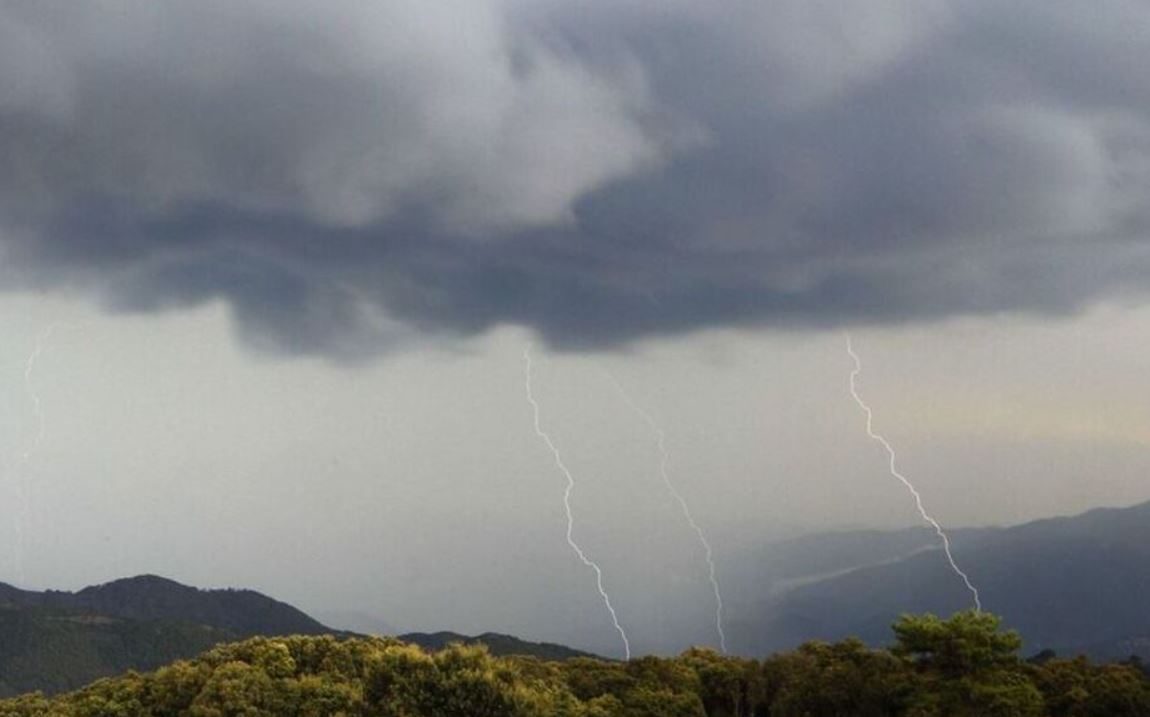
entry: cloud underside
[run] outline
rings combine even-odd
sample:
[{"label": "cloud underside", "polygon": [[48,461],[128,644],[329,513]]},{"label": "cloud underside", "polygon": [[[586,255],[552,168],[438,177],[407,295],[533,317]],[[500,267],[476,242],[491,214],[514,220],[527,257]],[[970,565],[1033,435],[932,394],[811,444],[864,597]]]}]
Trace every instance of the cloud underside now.
[{"label": "cloud underside", "polygon": [[856,9],[821,0],[734,3],[721,10],[684,2],[525,3],[483,0],[463,4],[260,1],[238,4],[210,0],[182,6],[10,3],[0,10],[0,284],[9,290],[80,291],[115,309],[149,311],[228,301],[248,342],[264,349],[349,357],[370,355],[419,335],[470,335],[504,323],[529,326],[557,346],[574,349],[613,347],[640,338],[728,325],[794,328],[930,320],[958,314],[1022,311],[1065,313],[1102,298],[1140,299],[1150,282],[1150,73],[1150,8],[1141,3],[883,1]]}]

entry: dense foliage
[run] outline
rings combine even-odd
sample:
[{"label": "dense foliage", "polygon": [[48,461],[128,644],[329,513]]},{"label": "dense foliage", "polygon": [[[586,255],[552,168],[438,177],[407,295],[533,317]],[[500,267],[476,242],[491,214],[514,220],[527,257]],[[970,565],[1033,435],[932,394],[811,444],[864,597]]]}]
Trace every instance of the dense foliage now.
[{"label": "dense foliage", "polygon": [[968,611],[943,620],[933,616],[905,616],[894,626],[896,642],[890,650],[874,650],[853,639],[835,644],[813,642],[761,661],[726,657],[705,649],[692,649],[673,659],[646,657],[623,663],[584,658],[552,663],[525,657],[492,657],[483,647],[455,645],[432,654],[394,639],[340,639],[329,637],[256,638],[216,648],[194,660],[177,662],[147,675],[132,673],[51,699],[35,694],[0,702],[0,717],[270,717],[274,716],[471,717],[984,717],[1113,717],[1150,715],[1150,681],[1133,665],[1094,665],[1083,659],[1028,662],[1020,659],[1018,635],[1000,631],[997,617]]},{"label": "dense foliage", "polygon": [[[202,590],[153,575],[143,575],[94,586],[75,592],[21,590],[0,582],[0,699],[38,690],[50,695],[81,688],[95,680],[133,670],[152,670],[181,659],[189,659],[221,644],[258,636],[330,634],[334,632],[294,607],[249,590]],[[485,644],[492,654],[533,655],[551,661],[591,655],[559,645],[527,642],[511,636],[489,633],[474,637],[448,632],[426,634],[412,633],[400,639],[427,648],[442,649],[452,642]]]}]

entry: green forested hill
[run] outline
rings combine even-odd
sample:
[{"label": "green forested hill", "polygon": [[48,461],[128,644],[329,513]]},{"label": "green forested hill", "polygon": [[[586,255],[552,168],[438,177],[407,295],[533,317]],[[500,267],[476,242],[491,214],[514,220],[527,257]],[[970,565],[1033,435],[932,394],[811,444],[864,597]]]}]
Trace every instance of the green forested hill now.
[{"label": "green forested hill", "polygon": [[42,592],[22,590],[0,583],[0,604],[16,607],[42,608],[142,621],[173,621],[212,626],[242,635],[319,634],[330,632],[328,628],[296,608],[251,590],[223,589],[203,590],[155,575],[142,575],[84,588],[76,592],[50,590]]},{"label": "green forested hill", "polygon": [[[22,590],[0,583],[0,698],[36,690],[51,694],[81,687],[95,679],[133,670],[150,670],[173,661],[193,657],[218,644],[254,636],[337,634],[296,608],[250,590],[203,590],[151,575],[124,579],[74,592]],[[483,643],[496,655],[527,655],[547,659],[564,659],[590,655],[558,645],[523,641],[510,636],[490,633],[475,637],[443,632],[403,636],[404,641],[430,649],[440,649],[452,642],[472,644]]]},{"label": "green forested hill", "polygon": [[324,626],[293,607],[249,590],[201,590],[156,576],[148,575],[114,581],[75,592],[22,590],[0,583],[0,697],[38,689],[50,693],[77,688],[97,678],[117,674],[129,669],[150,670],[177,659],[192,657],[220,643],[256,635],[328,633]]},{"label": "green forested hill", "polygon": [[77,688],[95,679],[133,669],[153,669],[174,660],[198,654],[221,642],[243,637],[239,633],[207,626],[166,621],[136,621],[98,615],[71,613],[54,609],[0,607],[0,696],[10,696],[33,690],[41,690],[50,693]]},{"label": "green forested hill", "polygon": [[1028,664],[1019,657],[1019,636],[999,631],[996,616],[967,612],[944,621],[932,616],[904,617],[894,626],[895,642],[890,649],[874,650],[853,639],[835,644],[814,643],[759,661],[721,656],[711,651],[694,649],[672,659],[648,657],[619,663],[585,658],[556,662],[489,655],[485,648],[454,645],[433,654],[390,638],[351,638],[319,637],[257,638],[218,647],[193,660],[177,662],[148,674],[128,673],[55,698],[31,695],[0,702],[0,717],[160,717],[165,715],[283,717],[918,717],[1138,717],[1150,716],[1150,681],[1134,666],[1089,664],[1085,659]]}]

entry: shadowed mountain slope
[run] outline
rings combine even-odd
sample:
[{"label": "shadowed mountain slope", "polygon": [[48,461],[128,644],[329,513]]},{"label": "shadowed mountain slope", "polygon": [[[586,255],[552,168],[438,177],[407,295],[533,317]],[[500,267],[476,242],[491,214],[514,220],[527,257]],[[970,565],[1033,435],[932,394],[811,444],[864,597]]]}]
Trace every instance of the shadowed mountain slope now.
[{"label": "shadowed mountain slope", "polygon": [[[1027,636],[1027,650],[1051,649],[1064,654],[1083,652],[1102,658],[1150,655],[1150,508],[1150,502],[1126,508],[1093,510],[1079,515],[1041,520],[1009,528],[951,531],[955,557],[980,591],[983,605]],[[785,648],[811,638],[836,639],[853,634],[878,645],[887,637],[890,624],[902,613],[927,611],[945,615],[971,606],[971,596],[947,565],[930,530],[914,529],[888,532],[862,531],[824,534],[776,545],[758,574],[762,600],[741,610],[736,619],[741,651],[760,653]]]},{"label": "shadowed mountain slope", "polygon": [[[0,582],[0,697],[36,690],[52,693],[75,689],[95,679],[132,670],[149,670],[175,660],[193,657],[218,644],[252,636],[314,635],[333,634],[343,639],[352,633],[330,629],[292,606],[250,590],[202,590],[151,574],[118,580],[74,592],[22,590]],[[448,632],[406,635],[403,639],[426,649],[440,649],[453,642],[486,644],[494,655],[525,655],[554,660],[589,655],[560,645],[527,642],[507,635],[488,633],[475,637]]]}]

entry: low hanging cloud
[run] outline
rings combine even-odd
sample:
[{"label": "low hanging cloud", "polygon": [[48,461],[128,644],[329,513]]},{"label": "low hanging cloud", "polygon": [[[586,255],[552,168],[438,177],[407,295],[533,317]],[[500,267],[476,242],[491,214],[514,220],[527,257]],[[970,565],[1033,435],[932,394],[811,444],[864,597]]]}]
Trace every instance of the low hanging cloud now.
[{"label": "low hanging cloud", "polygon": [[557,346],[579,349],[615,346],[639,338],[726,325],[798,327],[931,320],[957,314],[1008,311],[1069,312],[1094,299],[1143,296],[1150,285],[1150,33],[1150,6],[1135,1],[1102,0],[1089,6],[1057,1],[882,0],[860,9],[827,0],[737,1],[718,8],[677,0],[568,3],[482,0],[454,3],[269,0],[125,5],[94,1],[81,3],[7,2],[0,18],[0,289],[83,292],[119,310],[154,311],[221,299],[229,303],[245,338],[258,348],[349,357],[368,355],[419,335],[469,335],[502,324],[528,325]]}]

